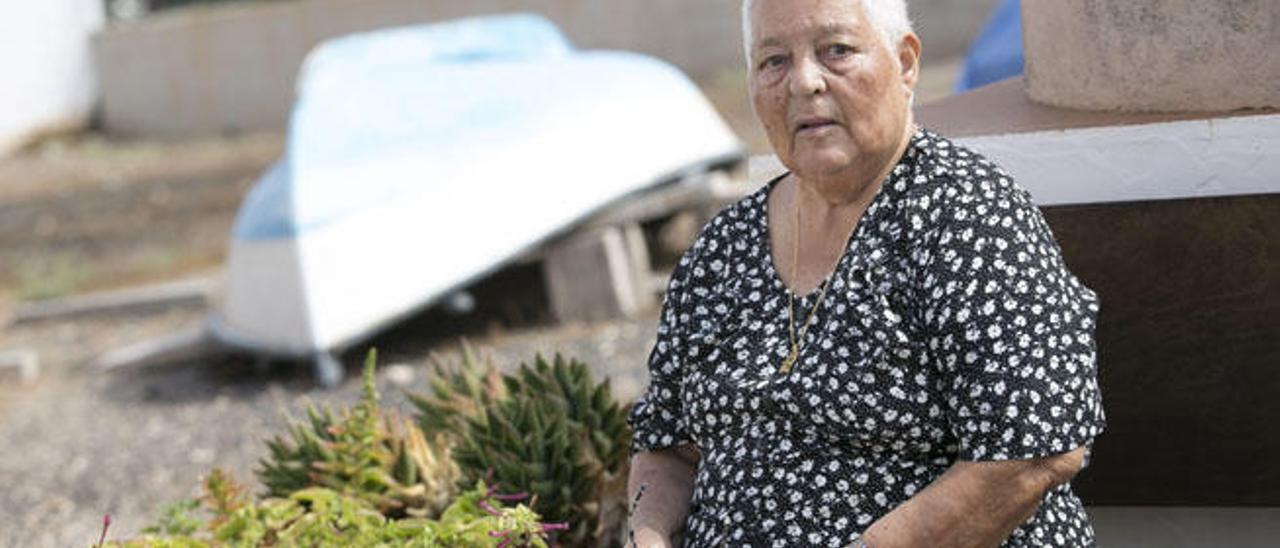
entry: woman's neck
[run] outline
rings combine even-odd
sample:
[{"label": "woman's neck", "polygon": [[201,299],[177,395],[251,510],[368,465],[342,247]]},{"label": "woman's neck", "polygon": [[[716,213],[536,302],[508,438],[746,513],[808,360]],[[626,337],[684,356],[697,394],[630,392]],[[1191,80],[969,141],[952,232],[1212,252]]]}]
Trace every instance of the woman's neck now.
[{"label": "woman's neck", "polygon": [[792,180],[801,189],[801,193],[807,195],[801,205],[818,213],[823,209],[839,212],[866,206],[878,192],[880,186],[890,175],[905,153],[917,128],[909,115],[907,121],[895,147],[874,164],[875,169],[866,169],[859,166],[850,166],[854,173],[842,172],[827,176],[810,174],[803,177],[793,172]]},{"label": "woman's neck", "polygon": [[837,264],[863,215],[905,152],[915,131],[914,124],[908,124],[903,140],[886,163],[869,182],[852,187],[846,178],[844,184],[815,185],[792,174],[784,199],[779,201],[780,211],[785,211],[785,227],[776,233],[774,243],[787,246],[788,253],[778,253],[775,259],[786,257],[788,269],[786,281],[793,290],[804,293],[816,287]]}]

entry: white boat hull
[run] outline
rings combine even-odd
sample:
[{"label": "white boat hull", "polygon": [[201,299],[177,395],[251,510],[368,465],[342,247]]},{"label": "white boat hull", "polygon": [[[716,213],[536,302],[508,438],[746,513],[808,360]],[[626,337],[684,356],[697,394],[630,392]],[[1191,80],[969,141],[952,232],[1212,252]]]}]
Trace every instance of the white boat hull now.
[{"label": "white boat hull", "polygon": [[[306,355],[344,347],[436,301],[611,203],[692,170],[740,158],[740,144],[695,86],[671,66],[642,56],[611,52],[569,53],[553,49],[537,58],[423,65],[421,77],[402,78],[405,68],[380,57],[375,66],[329,61],[335,55],[323,47],[309,62],[292,121],[286,156],[247,198],[230,247],[226,296],[213,322],[215,332],[226,342],[268,353]],[[378,87],[377,75],[395,74],[392,85]],[[344,81],[343,70],[374,80]]]}]

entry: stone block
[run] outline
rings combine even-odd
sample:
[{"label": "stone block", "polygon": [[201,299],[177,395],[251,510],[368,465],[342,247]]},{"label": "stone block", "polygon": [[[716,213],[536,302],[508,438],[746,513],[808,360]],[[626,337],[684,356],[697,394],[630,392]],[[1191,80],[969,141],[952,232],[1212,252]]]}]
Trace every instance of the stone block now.
[{"label": "stone block", "polygon": [[1216,112],[1240,109],[1280,107],[1280,21],[1280,2],[1267,0],[1027,0],[1022,7],[1028,92],[1032,100],[1056,106],[1086,110]]},{"label": "stone block", "polygon": [[590,322],[628,316],[643,310],[652,304],[653,298],[648,282],[650,265],[647,250],[638,226],[595,228],[549,248],[543,264],[544,274],[553,313],[560,322]]}]

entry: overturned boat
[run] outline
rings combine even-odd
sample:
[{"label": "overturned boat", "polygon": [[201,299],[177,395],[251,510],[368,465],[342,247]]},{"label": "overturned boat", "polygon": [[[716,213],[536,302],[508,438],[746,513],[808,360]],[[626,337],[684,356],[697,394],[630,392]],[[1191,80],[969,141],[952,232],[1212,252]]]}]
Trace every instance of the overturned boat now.
[{"label": "overturned boat", "polygon": [[314,359],[316,375],[324,386],[341,382],[342,369],[333,354],[438,301],[624,198],[706,170],[732,165],[744,157],[741,145],[699,90],[677,69],[661,61],[631,53],[575,50],[554,25],[534,15],[507,15],[373,32],[327,41],[310,54],[302,69],[284,157],[264,175],[244,200],[232,232],[224,296],[208,322],[216,339],[264,356]]}]

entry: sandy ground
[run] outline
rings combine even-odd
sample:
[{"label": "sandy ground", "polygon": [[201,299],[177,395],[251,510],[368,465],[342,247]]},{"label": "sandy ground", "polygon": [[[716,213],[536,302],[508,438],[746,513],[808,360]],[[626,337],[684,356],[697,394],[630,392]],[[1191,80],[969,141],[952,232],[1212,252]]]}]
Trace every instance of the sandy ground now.
[{"label": "sandy ground", "polygon": [[[87,545],[96,540],[103,513],[113,515],[112,538],[128,537],[153,520],[162,505],[194,494],[202,476],[216,465],[251,483],[257,460],[265,454],[264,438],[283,432],[286,414],[300,417],[308,402],[339,403],[355,401],[359,384],[351,380],[336,391],[317,390],[305,365],[281,363],[261,372],[247,356],[230,355],[156,367],[102,373],[87,365],[104,351],[201,323],[205,310],[189,306],[157,311],[93,315],[13,325],[4,316],[19,300],[64,297],[84,292],[218,273],[238,202],[262,170],[279,155],[284,142],[279,135],[250,135],[177,143],[119,142],[91,135],[50,140],[0,162],[0,351],[34,350],[40,358],[40,379],[32,385],[0,382],[0,546],[49,547]],[[620,401],[631,401],[646,383],[644,363],[653,339],[656,309],[630,319],[587,325],[552,325],[535,266],[504,270],[474,289],[481,307],[465,318],[427,311],[341,357],[353,376],[367,346],[377,346],[383,366],[404,365],[409,378],[379,378],[387,405],[406,407],[404,393],[423,389],[431,354],[454,355],[462,337],[509,369],[539,353],[561,353],[583,360],[603,377],[608,376]],[[727,70],[701,83],[705,92],[754,153],[768,152],[767,142],[753,118],[739,70]],[[926,68],[917,99],[923,102],[946,95],[956,63],[947,61]]]}]

